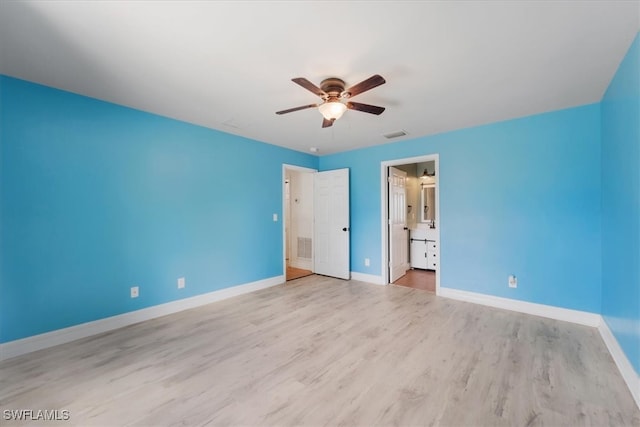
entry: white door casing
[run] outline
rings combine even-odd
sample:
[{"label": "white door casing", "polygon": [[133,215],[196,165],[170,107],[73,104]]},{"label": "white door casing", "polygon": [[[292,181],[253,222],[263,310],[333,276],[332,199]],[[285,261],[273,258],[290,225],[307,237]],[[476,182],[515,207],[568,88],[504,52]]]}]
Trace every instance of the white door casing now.
[{"label": "white door casing", "polygon": [[340,278],[348,280],[350,276],[350,240],[349,207],[349,169],[340,169],[316,173],[314,179],[314,273]]},{"label": "white door casing", "polygon": [[392,283],[405,274],[409,268],[408,257],[408,238],[406,222],[406,172],[393,167],[389,167],[388,180],[388,186],[389,228],[389,281]]},{"label": "white door casing", "polygon": [[[290,186],[288,189],[286,182],[290,177],[290,172],[293,171],[315,175],[318,170],[299,166],[287,164],[282,164],[282,202],[283,216],[287,216],[291,219],[291,213],[287,201],[291,199]],[[287,266],[287,258],[289,258],[293,242],[288,236],[292,237],[290,221],[283,221],[282,233],[283,249],[282,257],[283,261],[283,277],[286,277]],[[310,225],[311,232],[308,234],[313,235],[313,227]],[[313,271],[313,265],[311,265],[311,270]],[[287,200],[287,193],[289,197]],[[308,192],[311,193],[312,189]],[[311,261],[313,264],[313,259]]]},{"label": "white door casing", "polygon": [[[393,166],[421,163],[428,161],[435,161],[435,167],[436,177],[440,177],[440,173],[439,154],[435,153],[405,158],[398,158],[391,160],[384,160],[380,162],[380,220],[382,241],[380,246],[381,258],[380,273],[383,285],[390,283],[389,278],[389,224],[388,219],[389,215],[388,202],[388,167]],[[435,222],[436,226],[435,230],[437,243],[436,254],[438,260],[441,260],[440,253],[443,243],[440,232],[441,217],[440,212],[440,179],[436,179],[435,210]],[[436,276],[436,295],[440,294],[440,284],[442,273],[442,263],[438,261],[438,270]]]}]

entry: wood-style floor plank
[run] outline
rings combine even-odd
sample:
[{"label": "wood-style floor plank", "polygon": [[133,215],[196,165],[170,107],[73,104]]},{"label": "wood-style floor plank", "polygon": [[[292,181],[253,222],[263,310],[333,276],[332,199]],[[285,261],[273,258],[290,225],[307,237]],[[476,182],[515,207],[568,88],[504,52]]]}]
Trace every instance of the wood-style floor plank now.
[{"label": "wood-style floor plank", "polygon": [[424,290],[435,293],[436,287],[436,272],[431,270],[411,269],[393,283],[395,285]]},{"label": "wood-style floor plank", "polygon": [[304,277],[309,276],[313,274],[313,272],[309,270],[297,268],[295,267],[287,266],[286,271],[286,281],[289,281]]},{"label": "wood-style floor plank", "polygon": [[[71,425],[89,425],[342,426],[484,425],[489,426],[640,425],[640,414],[596,329],[440,298],[419,290],[310,276],[296,281],[8,360],[0,363],[0,409],[68,409]],[[3,425],[21,425],[3,419]]]}]

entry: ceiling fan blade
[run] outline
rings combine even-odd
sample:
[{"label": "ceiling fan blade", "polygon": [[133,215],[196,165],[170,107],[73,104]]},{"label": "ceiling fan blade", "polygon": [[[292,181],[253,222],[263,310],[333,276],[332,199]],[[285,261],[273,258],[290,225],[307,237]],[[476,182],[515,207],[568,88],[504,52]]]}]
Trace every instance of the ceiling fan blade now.
[{"label": "ceiling fan blade", "polygon": [[336,119],[330,119],[332,120],[327,119],[323,119],[322,126],[322,128],[331,127],[333,124],[335,120]]},{"label": "ceiling fan blade", "polygon": [[369,78],[349,88],[345,92],[349,93],[349,96],[352,97],[381,85],[385,83],[385,79],[381,76],[376,74]]},{"label": "ceiling fan blade", "polygon": [[292,81],[322,98],[327,96],[327,94],[321,89],[315,85],[305,78],[301,77],[297,77],[299,78],[293,78]]},{"label": "ceiling fan blade", "polygon": [[288,113],[305,109],[317,107],[319,105],[315,104],[311,104],[303,106],[288,109],[276,112],[276,114],[278,114],[279,115]]},{"label": "ceiling fan blade", "polygon": [[354,102],[347,102],[346,105],[348,109],[360,111],[372,114],[379,115],[386,110],[382,107]]}]

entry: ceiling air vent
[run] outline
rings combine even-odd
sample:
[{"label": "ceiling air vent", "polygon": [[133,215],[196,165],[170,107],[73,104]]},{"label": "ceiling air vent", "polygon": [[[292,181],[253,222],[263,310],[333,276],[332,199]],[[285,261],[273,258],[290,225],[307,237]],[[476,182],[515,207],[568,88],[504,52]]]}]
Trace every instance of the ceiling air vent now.
[{"label": "ceiling air vent", "polygon": [[392,132],[385,134],[383,134],[384,137],[388,139],[391,139],[407,135],[407,132],[403,131],[404,130],[400,130],[398,131]]}]

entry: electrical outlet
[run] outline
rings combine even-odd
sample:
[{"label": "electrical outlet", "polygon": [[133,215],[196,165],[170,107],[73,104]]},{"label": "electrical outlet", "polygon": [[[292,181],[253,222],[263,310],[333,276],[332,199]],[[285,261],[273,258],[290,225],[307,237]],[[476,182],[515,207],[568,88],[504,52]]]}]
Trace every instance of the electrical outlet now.
[{"label": "electrical outlet", "polygon": [[369,265],[370,267],[370,260],[369,258],[365,258],[364,261],[364,265],[368,267]]},{"label": "electrical outlet", "polygon": [[517,288],[517,277],[514,275],[510,275],[508,281],[508,286],[511,288]]},{"label": "electrical outlet", "polygon": [[178,289],[181,289],[185,287],[185,278],[183,277],[177,279],[177,285]]},{"label": "electrical outlet", "polygon": [[277,213],[273,213],[273,221],[276,222],[278,221],[278,215]]},{"label": "electrical outlet", "polygon": [[137,298],[139,295],[139,287],[137,286],[133,286],[135,287],[131,287],[130,292],[131,299],[132,298]]}]

